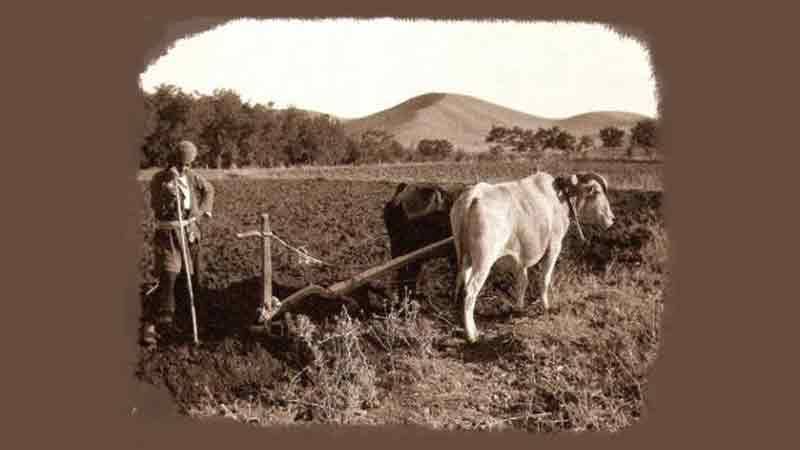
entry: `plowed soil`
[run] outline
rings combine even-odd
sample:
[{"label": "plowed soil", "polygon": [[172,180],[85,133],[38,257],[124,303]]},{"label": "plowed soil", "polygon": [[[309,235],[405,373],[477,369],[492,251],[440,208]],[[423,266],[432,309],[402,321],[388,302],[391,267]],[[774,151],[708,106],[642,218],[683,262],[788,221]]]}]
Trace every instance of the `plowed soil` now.
[{"label": "plowed soil", "polygon": [[[378,375],[378,403],[353,416],[349,423],[391,424],[415,423],[442,429],[614,430],[631,424],[641,415],[646,375],[654,359],[658,341],[657,318],[666,280],[666,267],[649,256],[663,229],[662,192],[614,191],[609,194],[619,223],[607,232],[583,228],[590,242],[582,246],[571,231],[556,269],[553,291],[555,309],[545,314],[536,298],[535,268],[532,273],[526,312],[512,313],[509,306],[510,277],[499,267],[491,276],[476,305],[476,320],[484,338],[473,346],[463,343],[458,308],[450,303],[455,269],[445,257],[428,262],[419,289],[420,319],[435,331],[432,354],[386,357],[379,346],[366,347]],[[388,239],[382,220],[382,208],[396,188],[396,183],[317,180],[229,180],[213,180],[216,196],[213,218],[201,223],[205,271],[195,294],[202,345],[196,349],[182,341],[142,350],[136,376],[145,382],[168,389],[182,412],[200,417],[222,415],[259,424],[317,422],[322,420],[297,411],[278,419],[282,406],[277,387],[294,376],[304,363],[284,337],[252,337],[244,331],[256,318],[261,292],[259,238],[236,238],[235,233],[260,228],[260,213],[269,213],[272,232],[292,246],[300,247],[326,264],[304,264],[295,252],[272,240],[274,295],[281,299],[309,284],[328,285],[390,260]],[[394,285],[391,273],[377,279],[355,294],[360,309],[350,313],[367,324],[385,305]],[[147,211],[141,224],[145,239],[140,265],[143,304],[152,299],[143,293],[152,283],[152,215]],[[320,322],[338,312],[343,303],[311,298],[300,312]],[[186,327],[188,312],[179,308],[178,315]],[[145,206],[148,202],[146,183],[141,183]],[[409,379],[402,383],[395,378],[403,371]],[[270,413],[252,412],[253,404]]]}]

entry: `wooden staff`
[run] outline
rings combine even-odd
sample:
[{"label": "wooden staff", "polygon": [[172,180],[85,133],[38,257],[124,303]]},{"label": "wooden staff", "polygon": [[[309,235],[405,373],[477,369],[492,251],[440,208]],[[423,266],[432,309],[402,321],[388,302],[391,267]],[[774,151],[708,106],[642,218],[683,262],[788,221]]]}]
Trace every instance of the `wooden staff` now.
[{"label": "wooden staff", "polygon": [[[181,191],[176,182],[177,201],[177,210],[180,232],[179,232],[183,258],[187,281],[187,286],[189,293],[191,315],[193,330],[193,340],[195,345],[199,344],[196,316],[192,283],[190,269],[191,260],[189,257],[185,233],[185,226],[182,217]],[[195,267],[192,267],[192,271],[194,271]]]},{"label": "wooden staff", "polygon": [[271,234],[271,229],[269,220],[269,216],[266,212],[261,215],[261,232],[263,237],[262,244],[262,278],[263,282],[262,301],[268,316],[271,312],[272,306],[271,251],[271,241],[269,237]]}]

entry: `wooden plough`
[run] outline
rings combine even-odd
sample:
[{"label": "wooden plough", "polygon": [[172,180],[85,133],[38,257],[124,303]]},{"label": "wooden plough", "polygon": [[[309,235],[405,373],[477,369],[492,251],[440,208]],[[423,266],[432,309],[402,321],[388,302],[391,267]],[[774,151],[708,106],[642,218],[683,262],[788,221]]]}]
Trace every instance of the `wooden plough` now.
[{"label": "wooden plough", "polygon": [[236,235],[240,238],[255,236],[262,238],[264,243],[262,249],[262,272],[264,284],[262,303],[267,318],[264,322],[250,327],[250,331],[255,333],[270,332],[272,320],[277,317],[281,317],[283,313],[310,296],[315,296],[327,299],[347,299],[347,296],[373,279],[387,272],[398,268],[425,257],[454,242],[452,236],[431,244],[412,252],[390,260],[380,265],[366,270],[350,278],[336,283],[327,287],[312,284],[295,292],[278,303],[277,310],[272,311],[274,302],[271,293],[271,266],[269,241],[272,236],[270,231],[268,215],[262,214],[262,231],[250,231]]}]

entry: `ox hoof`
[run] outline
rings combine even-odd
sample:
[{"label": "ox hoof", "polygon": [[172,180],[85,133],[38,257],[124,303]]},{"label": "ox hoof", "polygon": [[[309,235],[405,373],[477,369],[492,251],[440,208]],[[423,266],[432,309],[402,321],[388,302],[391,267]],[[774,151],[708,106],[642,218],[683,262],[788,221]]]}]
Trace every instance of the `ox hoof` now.
[{"label": "ox hoof", "polygon": [[469,344],[474,344],[478,343],[479,339],[479,337],[478,335],[472,336],[468,336],[470,335],[466,336],[466,342]]}]

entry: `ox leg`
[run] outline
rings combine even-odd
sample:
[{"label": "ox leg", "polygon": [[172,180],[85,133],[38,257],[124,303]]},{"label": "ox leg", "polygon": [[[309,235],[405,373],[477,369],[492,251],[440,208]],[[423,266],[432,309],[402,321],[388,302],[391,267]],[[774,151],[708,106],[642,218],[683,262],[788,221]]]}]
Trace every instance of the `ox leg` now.
[{"label": "ox leg", "polygon": [[409,264],[400,270],[400,276],[402,280],[400,284],[401,297],[405,297],[407,295],[412,298],[415,295],[418,281],[421,269],[421,263],[417,262],[414,262]]},{"label": "ox leg", "polygon": [[[396,271],[394,280],[395,284],[394,294],[399,298],[403,298],[406,294],[413,295],[412,292],[415,288],[419,271],[418,262],[415,262],[401,267]],[[394,259],[416,250],[415,248],[399,237],[391,242],[391,257]]]},{"label": "ox leg", "polygon": [[458,270],[457,272],[455,284],[455,290],[453,298],[453,305],[461,304],[464,299],[465,293],[465,289],[466,281],[471,279],[472,275],[472,268],[468,266]]},{"label": "ox leg", "polygon": [[460,302],[460,296],[461,292],[464,282],[465,277],[463,271],[459,268],[456,275],[455,286],[453,297],[453,304]]},{"label": "ox leg", "polygon": [[465,294],[463,306],[463,323],[465,328],[467,341],[474,344],[477,340],[478,334],[474,319],[474,308],[477,297],[488,276],[490,267],[488,268],[476,268],[472,271],[471,276],[465,275]]},{"label": "ox leg", "polygon": [[557,260],[561,250],[561,244],[557,244],[551,245],[544,258],[542,267],[541,286],[540,285],[541,294],[540,294],[545,310],[548,310],[550,306],[548,293],[550,284],[552,279],[552,275],[556,261]]},{"label": "ox leg", "polygon": [[524,309],[525,303],[525,297],[529,281],[528,270],[524,265],[518,264],[515,276],[514,292],[516,300],[516,308],[520,311]]}]

